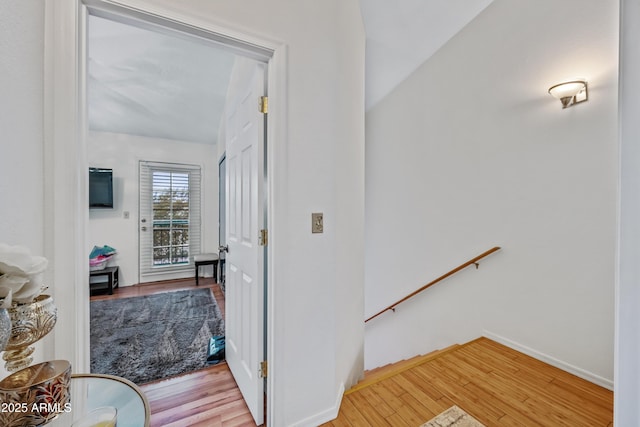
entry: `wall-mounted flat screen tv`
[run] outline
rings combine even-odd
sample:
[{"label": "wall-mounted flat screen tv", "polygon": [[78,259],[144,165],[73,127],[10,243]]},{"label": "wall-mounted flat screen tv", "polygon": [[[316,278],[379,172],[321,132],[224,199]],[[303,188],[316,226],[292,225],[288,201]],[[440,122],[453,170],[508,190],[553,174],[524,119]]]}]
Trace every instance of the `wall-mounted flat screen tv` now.
[{"label": "wall-mounted flat screen tv", "polygon": [[89,208],[113,208],[113,186],[112,169],[98,168],[89,168]]}]

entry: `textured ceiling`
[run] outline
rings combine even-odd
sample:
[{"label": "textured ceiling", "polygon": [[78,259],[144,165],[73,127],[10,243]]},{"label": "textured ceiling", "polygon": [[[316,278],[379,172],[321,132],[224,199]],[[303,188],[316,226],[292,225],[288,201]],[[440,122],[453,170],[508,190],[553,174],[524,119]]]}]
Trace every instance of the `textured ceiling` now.
[{"label": "textured ceiling", "polygon": [[[235,56],[205,39],[178,37],[96,17],[89,16],[89,54],[88,79],[89,125],[92,130],[202,143],[216,143],[228,85]],[[494,0],[401,0],[394,2],[386,0],[359,0],[366,33],[366,108],[371,108],[395,88],[488,5]]]},{"label": "textured ceiling", "polygon": [[215,143],[222,114],[229,80],[234,60],[234,55],[217,47],[212,43],[197,39],[189,40],[147,30],[93,16],[89,18],[89,47],[88,82],[89,126],[93,130],[203,143]]}]

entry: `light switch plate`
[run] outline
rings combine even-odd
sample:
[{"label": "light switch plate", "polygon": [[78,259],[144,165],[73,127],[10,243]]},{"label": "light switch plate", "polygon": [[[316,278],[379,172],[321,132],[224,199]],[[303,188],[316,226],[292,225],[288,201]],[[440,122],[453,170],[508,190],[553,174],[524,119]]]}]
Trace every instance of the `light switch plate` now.
[{"label": "light switch plate", "polygon": [[312,213],[312,233],[323,233],[323,213]]}]

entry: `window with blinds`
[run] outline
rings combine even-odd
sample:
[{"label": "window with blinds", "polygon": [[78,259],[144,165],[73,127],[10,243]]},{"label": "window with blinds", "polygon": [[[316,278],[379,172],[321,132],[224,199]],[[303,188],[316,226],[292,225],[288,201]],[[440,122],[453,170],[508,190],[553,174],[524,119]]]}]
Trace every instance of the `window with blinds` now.
[{"label": "window with blinds", "polygon": [[140,167],[140,216],[141,220],[140,247],[140,267],[141,275],[189,268],[191,256],[200,252],[200,187],[201,175],[199,166],[141,162]]}]

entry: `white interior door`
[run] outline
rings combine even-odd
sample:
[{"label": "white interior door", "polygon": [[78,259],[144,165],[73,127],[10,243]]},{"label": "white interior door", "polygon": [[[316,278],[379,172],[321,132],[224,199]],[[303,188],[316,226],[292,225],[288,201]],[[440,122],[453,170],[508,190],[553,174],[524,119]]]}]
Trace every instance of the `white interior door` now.
[{"label": "white interior door", "polygon": [[259,109],[259,100],[264,93],[265,65],[248,60],[236,68],[228,99],[226,119],[226,171],[227,216],[226,239],[228,250],[226,257],[226,356],[229,367],[257,424],[261,425],[264,421],[264,380],[261,376],[260,365],[264,356],[264,306],[264,247],[260,245],[259,233],[264,225],[263,184],[264,168],[264,117]]}]

